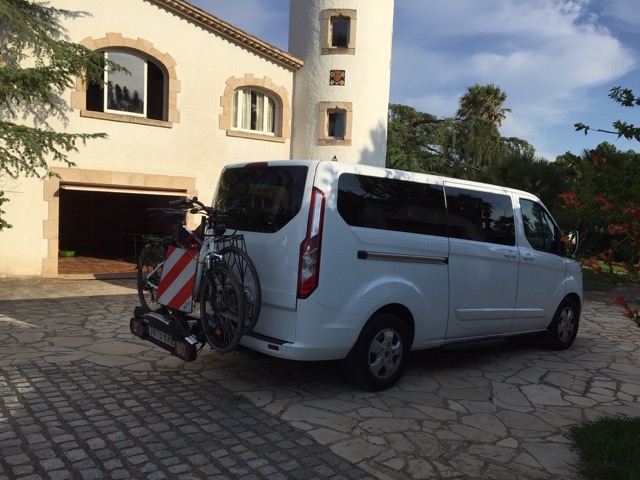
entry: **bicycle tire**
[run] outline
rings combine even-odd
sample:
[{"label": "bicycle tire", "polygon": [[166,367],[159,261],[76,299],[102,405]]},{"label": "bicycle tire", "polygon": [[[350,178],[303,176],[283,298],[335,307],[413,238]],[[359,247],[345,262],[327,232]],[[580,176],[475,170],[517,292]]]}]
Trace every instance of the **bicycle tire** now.
[{"label": "bicycle tire", "polygon": [[219,353],[227,353],[233,350],[238,344],[243,333],[244,318],[241,312],[245,312],[244,299],[241,283],[231,269],[224,265],[217,263],[205,274],[200,291],[200,324],[208,345]]},{"label": "bicycle tire", "polygon": [[166,252],[164,247],[155,243],[149,243],[143,249],[138,259],[137,276],[137,289],[140,302],[143,308],[150,310],[155,310],[159,307],[157,295],[158,288],[162,274],[162,267],[165,260]]},{"label": "bicycle tire", "polygon": [[223,261],[237,276],[242,286],[245,303],[245,319],[243,329],[243,334],[250,332],[255,326],[259,318],[262,300],[260,282],[256,267],[247,252],[235,246],[232,245],[222,248],[219,253],[223,256]]}]

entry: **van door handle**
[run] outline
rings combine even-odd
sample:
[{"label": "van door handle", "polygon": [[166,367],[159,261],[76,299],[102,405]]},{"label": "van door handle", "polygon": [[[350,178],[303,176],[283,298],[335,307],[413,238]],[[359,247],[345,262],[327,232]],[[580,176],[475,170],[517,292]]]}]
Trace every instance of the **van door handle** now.
[{"label": "van door handle", "polygon": [[506,252],[505,251],[504,256],[509,259],[514,259],[516,258],[516,254],[513,252]]},{"label": "van door handle", "polygon": [[533,262],[534,260],[534,256],[531,254],[524,254],[523,257],[524,260],[528,262]]}]

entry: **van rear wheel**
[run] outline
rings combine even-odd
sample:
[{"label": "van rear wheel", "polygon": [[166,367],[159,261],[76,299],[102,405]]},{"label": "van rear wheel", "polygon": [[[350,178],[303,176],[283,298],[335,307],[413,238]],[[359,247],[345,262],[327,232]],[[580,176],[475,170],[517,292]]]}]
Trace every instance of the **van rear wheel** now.
[{"label": "van rear wheel", "polygon": [[394,385],[404,373],[410,349],[408,331],[403,322],[395,315],[387,313],[382,313],[373,316],[365,326],[352,350],[346,359],[347,371],[352,381],[357,385],[369,391],[378,391],[387,389]]}]

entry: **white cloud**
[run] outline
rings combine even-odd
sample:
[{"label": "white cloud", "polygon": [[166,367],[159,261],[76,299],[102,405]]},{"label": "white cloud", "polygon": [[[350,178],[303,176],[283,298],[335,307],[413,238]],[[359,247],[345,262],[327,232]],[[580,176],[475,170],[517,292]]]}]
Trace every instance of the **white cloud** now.
[{"label": "white cloud", "polygon": [[[402,28],[395,31],[392,97],[418,101],[413,107],[438,115],[454,115],[460,97],[470,85],[492,83],[500,87],[508,96],[505,106],[514,110],[503,124],[503,134],[523,138],[533,143],[542,142],[560,125],[564,128],[571,128],[584,109],[593,102],[589,88],[610,84],[635,67],[633,53],[616,39],[605,25],[598,23],[599,16],[590,14],[587,1],[535,0],[516,1],[510,0],[461,0],[453,2],[425,2],[421,0],[402,0],[396,2],[396,25],[401,22]],[[621,10],[629,1],[615,0]]]}]

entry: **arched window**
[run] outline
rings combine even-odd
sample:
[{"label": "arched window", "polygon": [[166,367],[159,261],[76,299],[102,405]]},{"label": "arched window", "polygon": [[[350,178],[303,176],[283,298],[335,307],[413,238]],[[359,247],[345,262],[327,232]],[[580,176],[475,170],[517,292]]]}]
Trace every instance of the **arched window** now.
[{"label": "arched window", "polygon": [[226,136],[264,141],[282,143],[291,138],[291,119],[292,111],[289,100],[290,94],[286,88],[275,83],[268,77],[262,78],[248,72],[242,77],[229,77],[226,81],[226,86],[223,94],[220,98],[221,111],[219,126],[221,130],[226,130]]},{"label": "arched window", "polygon": [[87,88],[87,110],[137,116],[158,120],[165,120],[167,115],[166,110],[166,79],[163,70],[155,63],[147,57],[130,51],[116,50],[104,51],[105,58],[125,68],[127,72],[116,72],[105,69],[104,84],[90,84]]},{"label": "arched window", "polygon": [[278,123],[278,103],[268,94],[260,90],[249,88],[241,88],[234,91],[232,106],[232,128],[234,129],[273,135],[278,135],[277,129]]}]

